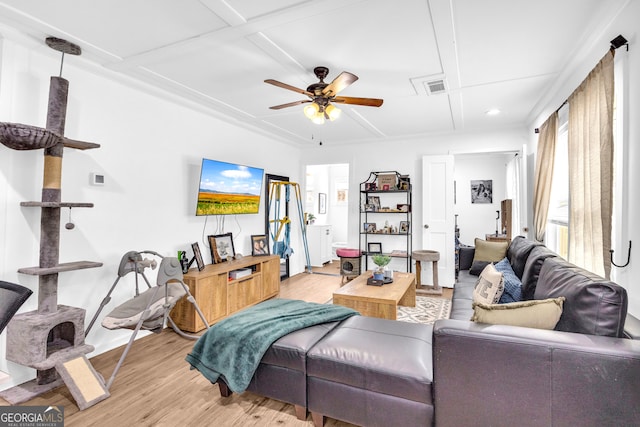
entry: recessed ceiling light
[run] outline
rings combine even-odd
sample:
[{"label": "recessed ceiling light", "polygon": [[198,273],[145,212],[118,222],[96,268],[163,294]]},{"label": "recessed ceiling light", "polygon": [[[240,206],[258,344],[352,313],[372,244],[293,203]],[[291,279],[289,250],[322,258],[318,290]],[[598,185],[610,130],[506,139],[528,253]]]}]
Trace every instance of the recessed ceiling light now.
[{"label": "recessed ceiling light", "polygon": [[492,109],[491,109],[485,112],[486,115],[491,116],[499,115],[502,112],[498,109],[494,109],[496,108]]}]

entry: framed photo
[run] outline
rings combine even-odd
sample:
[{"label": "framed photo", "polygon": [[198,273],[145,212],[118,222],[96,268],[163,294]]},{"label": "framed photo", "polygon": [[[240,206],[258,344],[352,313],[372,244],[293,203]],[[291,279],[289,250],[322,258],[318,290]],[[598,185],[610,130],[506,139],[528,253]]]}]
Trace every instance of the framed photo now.
[{"label": "framed photo", "polygon": [[319,201],[318,210],[319,214],[326,214],[327,210],[327,194],[325,193],[319,193]]},{"label": "framed photo", "polygon": [[205,267],[205,266],[199,246],[200,245],[196,242],[191,244],[192,248],[197,265],[199,271],[202,271]]},{"label": "framed photo", "polygon": [[365,191],[376,191],[377,189],[376,183],[374,182],[368,182],[366,183],[365,184]]},{"label": "framed photo", "polygon": [[369,242],[367,247],[369,255],[370,254],[381,254],[382,252],[382,244],[378,242]]},{"label": "framed photo", "polygon": [[487,204],[492,204],[492,180],[471,180],[471,204],[478,204],[482,203]]},{"label": "framed photo", "polygon": [[380,198],[377,196],[368,196],[367,199],[367,204],[373,206],[373,211],[378,211],[380,208]]},{"label": "framed photo", "polygon": [[232,233],[227,233],[225,234],[209,236],[209,240],[212,257],[212,260],[216,263],[224,262],[233,259],[235,256],[235,252],[233,242]]},{"label": "framed photo", "polygon": [[410,179],[408,175],[401,175],[398,180],[398,189],[402,191],[408,191],[410,188]]},{"label": "framed photo", "polygon": [[400,221],[399,232],[401,234],[408,234],[410,229],[410,222],[408,221]]},{"label": "framed photo", "polygon": [[252,247],[252,256],[260,256],[269,255],[269,249],[267,241],[267,235],[251,235]]},{"label": "framed photo", "polygon": [[375,233],[376,231],[376,223],[364,223],[363,227],[363,231],[366,233]]}]

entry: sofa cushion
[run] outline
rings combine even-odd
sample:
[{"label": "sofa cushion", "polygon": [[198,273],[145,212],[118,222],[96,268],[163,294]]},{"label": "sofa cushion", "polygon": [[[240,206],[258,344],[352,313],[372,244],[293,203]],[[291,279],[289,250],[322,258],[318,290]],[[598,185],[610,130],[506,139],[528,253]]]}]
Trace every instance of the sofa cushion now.
[{"label": "sofa cushion", "polygon": [[488,264],[482,272],[475,286],[473,293],[473,302],[480,302],[488,304],[494,304],[498,302],[504,290],[503,276],[502,273],[498,272],[493,264]]},{"label": "sofa cushion", "polygon": [[561,331],[616,337],[623,337],[625,320],[627,313],[627,294],[625,289],[618,285],[572,264],[559,257],[553,257],[545,260],[540,271],[538,282],[534,295],[536,299],[552,298],[562,296],[566,298],[563,313],[555,329]]},{"label": "sofa cushion", "polygon": [[497,262],[504,258],[506,255],[508,244],[507,242],[494,242],[482,240],[483,239],[476,238],[474,242],[475,248],[474,258],[473,262],[480,261]]},{"label": "sofa cushion", "polygon": [[521,279],[524,271],[526,262],[533,248],[542,245],[542,243],[526,239],[522,236],[516,236],[509,245],[507,252],[507,257],[515,274]]},{"label": "sofa cushion", "polygon": [[266,351],[260,363],[288,368],[302,372],[306,372],[306,354],[316,343],[337,326],[340,322],[330,322],[322,324],[315,325],[292,332],[276,340]]},{"label": "sofa cushion", "polygon": [[458,251],[459,255],[458,259],[459,265],[459,270],[468,270],[472,265],[475,252],[475,247],[461,244]]},{"label": "sofa cushion", "polygon": [[433,402],[431,389],[433,376],[432,361],[432,325],[409,323],[363,316],[354,316],[343,322],[310,350],[307,356],[307,373],[309,377],[315,377],[356,388],[429,404]]},{"label": "sofa cushion", "polygon": [[527,260],[521,277],[522,285],[522,300],[530,300],[534,298],[536,287],[540,273],[540,270],[545,259],[552,257],[557,257],[558,255],[541,244],[540,246],[535,246],[531,251]]},{"label": "sofa cushion", "polygon": [[469,274],[473,275],[474,276],[479,276],[480,274],[488,264],[492,263],[488,261],[474,261],[469,269]]},{"label": "sofa cushion", "polygon": [[506,303],[517,302],[521,300],[521,289],[522,283],[513,270],[509,261],[506,257],[495,265],[496,271],[503,273],[504,290],[500,298],[499,303]]},{"label": "sofa cushion", "polygon": [[549,330],[554,329],[559,320],[563,310],[564,297],[550,299],[525,301],[503,304],[487,304],[474,302],[473,307],[474,313],[471,320],[475,322],[492,324],[518,326]]}]

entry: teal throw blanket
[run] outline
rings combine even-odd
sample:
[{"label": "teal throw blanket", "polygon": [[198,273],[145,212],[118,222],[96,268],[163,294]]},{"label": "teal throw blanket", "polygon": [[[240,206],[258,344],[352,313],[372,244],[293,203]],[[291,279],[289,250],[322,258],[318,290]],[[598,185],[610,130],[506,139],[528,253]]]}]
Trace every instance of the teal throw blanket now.
[{"label": "teal throw blanket", "polygon": [[191,364],[192,369],[196,369],[213,383],[221,376],[232,391],[240,393],[246,390],[263,356],[272,343],[288,333],[317,324],[343,320],[359,313],[352,309],[337,305],[313,303],[298,300],[272,299],[243,310],[221,321],[213,326],[201,336],[185,359]]}]

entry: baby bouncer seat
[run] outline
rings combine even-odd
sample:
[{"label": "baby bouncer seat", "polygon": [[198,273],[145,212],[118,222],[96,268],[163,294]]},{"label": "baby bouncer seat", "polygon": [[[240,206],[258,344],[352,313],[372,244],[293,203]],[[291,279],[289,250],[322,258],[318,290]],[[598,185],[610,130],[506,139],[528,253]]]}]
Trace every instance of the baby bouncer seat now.
[{"label": "baby bouncer seat", "polygon": [[[155,333],[161,333],[166,323],[170,324],[173,330],[181,336],[190,339],[198,339],[200,336],[188,334],[182,331],[169,316],[169,312],[182,297],[186,296],[188,302],[192,304],[208,330],[208,322],[188,288],[184,283],[182,269],[177,257],[165,257],[153,251],[129,251],[122,257],[118,270],[118,276],[104,299],[85,332],[86,337],[101,311],[110,302],[112,293],[121,279],[129,273],[135,273],[135,296],[119,305],[106,315],[102,322],[102,326],[111,330],[127,328],[133,330],[132,335],[109,380],[106,385],[107,390],[111,386],[140,329],[148,330]],[[156,286],[152,286],[145,274],[146,269],[155,269],[158,265],[155,259],[143,258],[143,255],[152,255],[161,259],[156,278]],[[138,276],[142,277],[148,288],[140,293]]]}]

